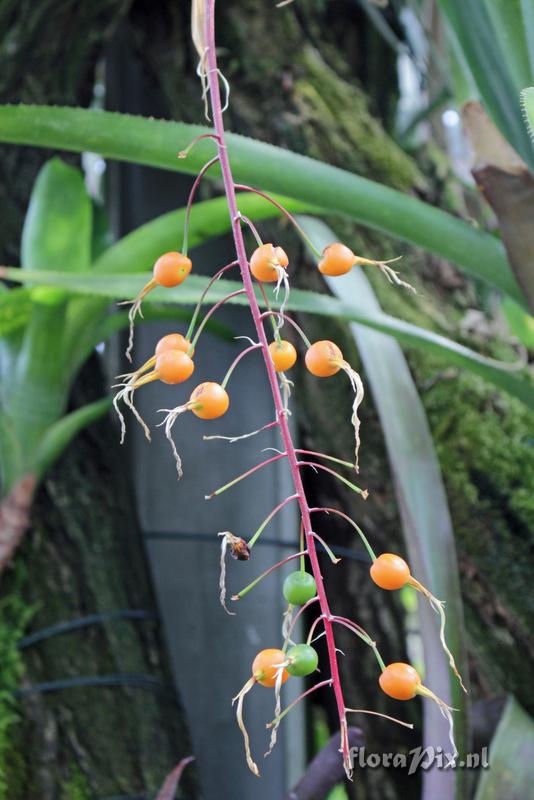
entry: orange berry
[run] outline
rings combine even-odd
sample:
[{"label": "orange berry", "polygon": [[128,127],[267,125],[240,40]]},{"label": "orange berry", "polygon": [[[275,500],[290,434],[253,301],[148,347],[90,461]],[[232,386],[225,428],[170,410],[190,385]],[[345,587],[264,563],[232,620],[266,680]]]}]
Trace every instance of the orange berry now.
[{"label": "orange berry", "polygon": [[410,665],[400,662],[395,662],[387,666],[380,675],[379,684],[382,690],[389,696],[398,700],[408,700],[413,698],[417,692],[418,687],[421,685],[421,680],[416,670]]},{"label": "orange berry", "polygon": [[187,277],[191,271],[192,263],[188,257],[178,252],[168,252],[159,257],[155,263],[153,269],[153,279],[156,284],[169,288],[181,284]]},{"label": "orange berry", "polygon": [[290,342],[283,340],[279,342],[275,340],[269,346],[269,352],[274,365],[277,372],[283,372],[289,369],[295,364],[297,357],[297,353],[294,346]]},{"label": "orange berry", "polygon": [[190,347],[190,341],[185,338],[182,334],[177,333],[174,333],[163,336],[157,343],[155,350],[155,355],[157,356],[166,351],[171,350],[178,350],[187,353]]},{"label": "orange berry", "polygon": [[253,253],[250,260],[250,268],[252,273],[256,279],[265,282],[276,282],[278,279],[278,272],[276,267],[280,267],[285,268],[289,262],[288,256],[281,247],[275,247],[270,243],[259,246]]},{"label": "orange berry", "polygon": [[[256,655],[252,665],[252,674],[261,685],[268,687],[274,687],[276,682],[278,671],[277,667],[282,664],[287,660],[286,654],[282,650],[269,648],[261,651]],[[282,678],[284,684],[290,675],[284,667]]]},{"label": "orange berry", "polygon": [[306,366],[311,373],[318,377],[328,377],[337,373],[341,368],[338,362],[343,360],[343,356],[339,347],[333,342],[326,340],[321,340],[310,346],[307,351],[305,357]]},{"label": "orange berry", "polygon": [[318,268],[321,273],[330,276],[339,276],[348,273],[355,264],[356,258],[353,252],[348,247],[341,243],[335,243],[326,247],[323,253],[323,257],[318,264]]},{"label": "orange berry", "polygon": [[191,408],[192,412],[201,419],[215,419],[225,414],[229,406],[229,398],[227,392],[220,384],[213,382],[204,382],[195,388],[190,397],[190,402],[195,404]]},{"label": "orange berry", "polygon": [[370,568],[370,574],[373,581],[380,587],[387,590],[394,590],[402,588],[410,579],[410,568],[404,559],[397,555],[389,553],[384,553],[379,556]]},{"label": "orange berry", "polygon": [[185,381],[191,376],[194,370],[194,362],[187,354],[180,350],[167,350],[157,356],[155,367],[155,371],[160,380],[168,384],[177,384]]}]

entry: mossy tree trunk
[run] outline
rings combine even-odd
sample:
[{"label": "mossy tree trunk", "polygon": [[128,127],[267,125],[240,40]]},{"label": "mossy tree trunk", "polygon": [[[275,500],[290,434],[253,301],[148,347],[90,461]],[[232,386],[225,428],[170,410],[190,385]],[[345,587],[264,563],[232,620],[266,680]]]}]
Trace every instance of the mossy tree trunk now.
[{"label": "mossy tree trunk", "polygon": [[[1,679],[0,726],[0,797],[4,800],[84,800],[114,796],[153,796],[177,760],[192,752],[186,723],[169,671],[143,543],[139,531],[124,458],[111,420],[105,419],[80,435],[45,479],[35,498],[30,528],[12,566],[2,580],[0,606]],[[110,37],[131,4],[126,0],[102,0],[96,4],[0,1],[0,97],[2,101],[86,105],[90,103],[97,64]],[[26,148],[2,147],[0,151],[2,226],[0,245],[2,263],[16,263],[23,217],[34,178],[49,153]],[[107,387],[96,355],[85,367],[74,388],[69,407],[74,408],[104,395]],[[198,796],[190,767],[181,782],[189,798]],[[56,626],[82,619],[86,624],[61,631]]]}]

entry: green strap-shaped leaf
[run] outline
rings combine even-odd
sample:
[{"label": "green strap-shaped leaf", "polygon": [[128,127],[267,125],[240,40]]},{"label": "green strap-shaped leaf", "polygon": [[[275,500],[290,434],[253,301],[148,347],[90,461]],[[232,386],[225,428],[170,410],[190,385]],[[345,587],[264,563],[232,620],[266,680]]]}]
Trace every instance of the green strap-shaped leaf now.
[{"label": "green strap-shaped leaf", "polygon": [[532,788],[534,784],[534,761],[532,757],[534,750],[534,720],[511,696],[507,702],[490,746],[489,759],[489,769],[481,770],[475,800],[524,800],[532,796]]},{"label": "green strap-shaped leaf", "polygon": [[[534,3],[530,0],[521,0],[521,5],[522,17],[525,34],[525,38],[527,45],[532,79],[534,79]],[[530,84],[533,81],[529,81]]]},{"label": "green strap-shaped leaf", "polygon": [[[503,47],[501,37],[496,31],[487,4],[490,0],[439,0],[439,4],[446,16],[456,36],[480,93],[483,104],[507,140],[530,166],[534,168],[534,154],[521,124],[519,100],[520,84],[516,84],[512,59]],[[507,5],[515,5],[517,0],[506,0]],[[498,0],[492,0],[496,4]]]},{"label": "green strap-shaped leaf", "polygon": [[[304,156],[231,133],[227,139],[235,177],[238,181],[305,202],[332,214],[340,214],[449,259],[469,273],[508,294],[520,304],[525,301],[508,264],[502,244],[494,237],[443,211],[413,197],[359,176]],[[0,106],[0,141],[77,151],[99,152],[105,157],[194,174],[213,154],[213,143],[200,141],[186,159],[179,159],[176,153],[188,145],[194,137],[207,131],[200,126],[83,109],[20,105],[16,106]]]},{"label": "green strap-shaped leaf", "polygon": [[[517,91],[532,82],[534,78],[531,68],[527,38],[527,31],[523,14],[523,8],[528,4],[521,0],[484,0],[493,24],[497,44],[499,45],[505,61]],[[531,7],[533,2],[529,1]]]},{"label": "green strap-shaped leaf", "polygon": [[45,163],[40,171],[33,188],[23,228],[21,251],[21,264],[24,269],[38,269],[48,264],[53,264],[55,269],[66,271],[83,271],[89,268],[91,259],[92,213],[91,202],[86,192],[82,175],[80,171],[66,164],[57,157]]},{"label": "green strap-shaped leaf", "polygon": [[[325,294],[293,289],[290,296],[289,309],[323,315],[360,323],[366,326],[392,335],[402,344],[419,347],[442,356],[449,363],[468,369],[524,402],[528,406],[534,409],[534,387],[529,379],[520,379],[511,371],[510,366],[483,356],[438,334],[383,313],[352,302],[345,302]],[[4,268],[2,274],[10,280],[57,287],[90,296],[112,299],[133,298],[148,280],[148,274],[134,275],[104,275],[91,272],[74,275],[52,272],[27,273],[13,268]],[[185,283],[174,289],[156,289],[149,295],[153,302],[192,305],[197,302],[206,283],[206,279],[192,274]],[[212,288],[208,297],[210,304],[243,287],[239,282],[220,280]],[[231,299],[231,303],[246,304],[246,298],[239,296]],[[264,303],[258,290],[258,301]]]},{"label": "green strap-shaped leaf", "polygon": [[[31,309],[17,355],[2,378],[5,385],[3,412],[8,418],[20,449],[22,469],[31,470],[34,463],[36,449],[45,431],[64,411],[70,378],[66,357],[67,350],[66,343],[67,293],[60,287],[37,286],[30,294]],[[47,162],[41,170],[33,188],[23,230],[21,254],[22,269],[17,270],[18,274],[36,275],[44,264],[51,263],[64,275],[87,271],[91,262],[91,243],[92,211],[81,173],[56,158]],[[10,456],[2,453],[3,462]],[[10,467],[5,463],[3,468],[9,471]]]},{"label": "green strap-shaped leaf", "polygon": [[505,298],[504,302],[502,303],[501,308],[505,317],[511,332],[529,350],[534,352],[534,318],[509,298]]},{"label": "green strap-shaped leaf", "polygon": [[30,297],[30,291],[25,288],[18,288],[0,292],[0,336],[5,336],[10,334],[19,329],[27,323],[31,310],[32,303]]},{"label": "green strap-shaped leaf", "polygon": [[36,474],[40,479],[75,437],[85,428],[93,422],[104,416],[111,409],[111,398],[106,397],[88,404],[66,415],[50,426],[42,438],[35,454],[33,464]]}]

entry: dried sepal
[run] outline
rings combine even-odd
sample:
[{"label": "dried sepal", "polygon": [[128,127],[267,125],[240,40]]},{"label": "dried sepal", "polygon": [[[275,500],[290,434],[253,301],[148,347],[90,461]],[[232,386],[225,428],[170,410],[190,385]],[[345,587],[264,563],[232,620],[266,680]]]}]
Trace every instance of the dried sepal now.
[{"label": "dried sepal", "polygon": [[398,272],[389,267],[386,262],[378,264],[379,269],[385,276],[390,283],[397,285],[410,291],[415,294],[417,294],[417,290],[412,285],[405,281],[400,278]]},{"label": "dried sepal", "polygon": [[135,299],[121,302],[117,305],[129,305],[131,306],[128,313],[129,325],[129,331],[128,344],[125,353],[127,359],[131,362],[132,360],[132,353],[134,341],[135,321],[137,314],[143,319],[142,306],[142,302],[145,297],[156,285],[155,280],[150,280],[141,290]]},{"label": "dried sepal", "polygon": [[464,692],[468,693],[461,676],[457,668],[454,657],[447,645],[445,637],[445,628],[446,622],[445,607],[445,603],[434,596],[430,591],[414,578],[410,577],[408,584],[415,588],[425,596],[429,601],[432,607],[438,614],[440,618],[440,640],[442,647],[448,658],[450,666],[458,680]]},{"label": "dried sepal", "polygon": [[[192,0],[192,8],[191,25],[192,37],[199,59],[197,70],[197,74],[200,79],[202,88],[202,100],[204,104],[204,111],[206,119],[210,121],[208,96],[210,91],[207,58],[207,46],[205,40],[205,0]],[[225,88],[226,97],[222,112],[226,111],[229,105],[230,87],[228,82],[219,68],[216,71]]]},{"label": "dried sepal", "polygon": [[294,605],[289,604],[283,615],[282,629],[283,645],[284,651],[288,644],[294,645],[295,643],[291,640],[291,635],[293,627],[293,617]]},{"label": "dried sepal", "polygon": [[364,398],[364,387],[360,375],[353,369],[349,363],[344,360],[339,362],[341,367],[348,377],[350,381],[354,394],[352,409],[351,423],[354,429],[355,441],[355,472],[359,473],[359,461],[360,437],[360,420],[358,414],[359,408]]},{"label": "dried sepal", "polygon": [[366,709],[346,708],[346,713],[360,713],[364,714],[377,716],[393,722],[409,729],[413,730],[414,726],[412,723],[408,723],[386,714],[379,712]]},{"label": "dried sepal", "polygon": [[417,694],[418,694],[432,700],[437,704],[442,715],[447,720],[449,727],[449,739],[452,749],[453,747],[452,762],[454,763],[458,755],[458,751],[456,745],[454,737],[454,724],[452,714],[453,708],[448,705],[428,688],[420,684],[417,689]]},{"label": "dried sepal", "polygon": [[275,746],[277,741],[277,732],[281,721],[280,717],[281,711],[281,689],[283,681],[285,666],[286,668],[288,662],[284,662],[277,666],[277,674],[274,688],[275,694],[275,715],[274,724],[272,725],[269,745],[268,749],[264,755],[264,757],[268,757],[271,753]]},{"label": "dried sepal", "polygon": [[340,749],[343,759],[343,765],[347,779],[352,781],[353,771],[353,764],[351,755],[346,716],[344,714],[340,721],[341,744]]},{"label": "dried sepal", "polygon": [[191,19],[191,33],[194,46],[200,59],[204,58],[206,49],[205,36],[205,0],[192,0]]},{"label": "dried sepal", "polygon": [[229,539],[232,535],[230,532],[222,532],[218,534],[222,538],[221,542],[220,563],[219,590],[219,600],[226,613],[230,615],[235,615],[235,612],[231,612],[227,607],[226,602],[226,555]]},{"label": "dried sepal", "polygon": [[252,689],[256,682],[255,678],[251,677],[245,684],[237,695],[232,700],[232,706],[237,700],[236,713],[236,717],[238,726],[242,733],[244,741],[245,752],[247,765],[254,775],[258,777],[260,776],[259,770],[251,755],[249,736],[243,719],[243,704],[246,694]]},{"label": "dried sepal", "polygon": [[234,443],[255,436],[260,433],[274,426],[275,423],[268,423],[260,428],[245,434],[237,435],[233,436],[215,435],[203,435],[203,440],[206,441],[219,440],[226,441],[229,443]]},{"label": "dried sepal", "polygon": [[277,299],[281,288],[284,287],[284,296],[277,315],[278,316],[277,329],[278,330],[283,326],[285,311],[289,298],[290,292],[290,288],[288,275],[286,269],[278,264],[274,264],[277,274],[277,281],[274,290],[274,294]]},{"label": "dried sepal", "polygon": [[159,409],[160,412],[166,413],[164,420],[158,426],[164,426],[165,435],[170,444],[175,462],[178,479],[179,481],[183,477],[182,461],[172,436],[172,429],[174,424],[179,416],[184,413],[190,408],[190,404],[186,403],[173,409]]},{"label": "dried sepal", "polygon": [[119,404],[122,400],[129,409],[130,409],[141,426],[148,441],[151,441],[151,435],[150,430],[138,411],[135,406],[133,400],[134,393],[136,388],[135,381],[127,381],[127,382],[115,385],[111,388],[118,388],[119,390],[114,397],[112,402],[119,419],[121,432],[120,439],[120,444],[124,443],[126,432],[126,425],[124,417],[120,409]]},{"label": "dried sepal", "polygon": [[402,257],[402,256],[396,258],[384,261],[380,261],[368,259],[361,257],[356,257],[355,264],[363,265],[367,264],[377,266],[382,273],[391,284],[397,285],[410,291],[415,294],[417,294],[417,290],[410,284],[406,282],[399,277],[399,273],[389,266],[389,264],[399,261]]},{"label": "dried sepal", "polygon": [[289,401],[291,397],[291,393],[294,383],[290,380],[289,380],[284,372],[278,373],[283,407],[283,414],[287,417],[291,416],[291,412],[289,408]]}]

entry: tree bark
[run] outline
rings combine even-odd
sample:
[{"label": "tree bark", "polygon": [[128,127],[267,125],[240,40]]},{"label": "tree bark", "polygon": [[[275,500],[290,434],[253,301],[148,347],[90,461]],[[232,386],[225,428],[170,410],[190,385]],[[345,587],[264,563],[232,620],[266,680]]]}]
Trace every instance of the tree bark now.
[{"label": "tree bark", "polygon": [[[33,507],[30,528],[10,570],[3,579],[0,603],[1,682],[3,691],[0,703],[0,799],[8,800],[86,800],[120,795],[153,796],[172,767],[192,750],[187,725],[172,682],[124,458],[114,427],[108,418],[88,429],[72,444],[38,489]],[[95,4],[1,1],[0,8],[0,95],[2,101],[86,105],[91,101],[96,69],[108,40],[130,5],[129,0],[101,0]],[[49,154],[38,149],[0,147],[0,198],[3,222],[0,240],[1,263],[16,263],[23,217],[34,178]],[[96,356],[85,367],[72,392],[71,409],[104,395],[107,388]],[[189,798],[198,797],[193,768],[189,767],[180,783]]]}]

